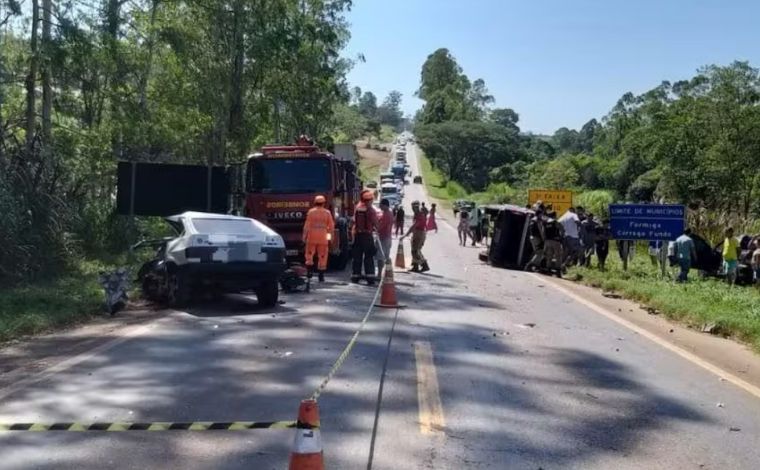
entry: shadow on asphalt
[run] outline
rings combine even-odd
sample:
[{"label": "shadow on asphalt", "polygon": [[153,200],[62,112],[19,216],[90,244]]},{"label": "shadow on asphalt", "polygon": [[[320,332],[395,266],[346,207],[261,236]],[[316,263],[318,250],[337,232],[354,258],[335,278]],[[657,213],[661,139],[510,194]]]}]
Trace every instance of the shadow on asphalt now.
[{"label": "shadow on asphalt", "polygon": [[[425,326],[425,337],[435,348],[445,410],[463,406],[481,415],[483,426],[469,427],[447,422],[446,435],[462,444],[469,454],[510,453],[523,462],[551,462],[555,469],[593,460],[596,455],[634,452],[650,431],[666,428],[678,421],[708,421],[699,411],[636,380],[636,373],[618,361],[582,350],[551,348],[526,351],[467,317],[467,313],[484,308],[501,308],[498,304],[473,297],[426,291],[415,310],[455,311],[460,317]],[[266,319],[256,326],[263,334],[225,324],[214,330],[171,327],[134,339],[30,387],[20,390],[0,405],[1,414],[48,421],[107,420],[216,421],[293,419],[298,405],[327,372],[355,330],[359,319],[328,313],[299,317],[293,328]],[[205,468],[284,468],[292,432],[262,430],[221,435],[199,434],[189,441],[187,434],[135,433],[95,434],[73,433],[3,434],[0,439],[4,451],[30,458],[29,469],[103,468],[107,462],[129,462],[130,468],[194,466],[188,442],[221,446]],[[320,400],[325,432],[369,443],[370,431],[366,417],[374,408],[376,385],[359,394],[353,384],[376,384],[382,367],[392,313],[377,310],[367,330]],[[418,412],[415,360],[411,342],[420,338],[420,329],[400,318],[387,386],[398,398],[383,401],[383,414],[416,417]],[[190,308],[190,315],[205,316],[276,313],[295,310],[284,306],[271,309],[258,308],[255,300],[230,295],[219,303]],[[400,461],[420,461],[419,449],[399,443],[394,458]],[[340,455],[340,468],[360,468],[366,456],[351,452]],[[553,374],[524,368],[525,363],[550,365]],[[471,463],[448,461],[442,468],[469,468]],[[305,336],[294,335],[293,330],[308,332]],[[558,406],[569,399],[573,406]],[[525,430],[536,426],[536,434]]]}]

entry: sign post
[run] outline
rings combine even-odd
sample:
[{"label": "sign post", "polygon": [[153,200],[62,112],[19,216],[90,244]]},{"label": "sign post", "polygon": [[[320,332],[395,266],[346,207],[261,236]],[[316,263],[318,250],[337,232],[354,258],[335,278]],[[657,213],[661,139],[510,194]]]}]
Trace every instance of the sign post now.
[{"label": "sign post", "polygon": [[553,210],[557,213],[558,217],[563,215],[573,205],[573,195],[572,191],[562,190],[529,189],[528,194],[528,199],[530,206],[534,205],[538,201],[542,201],[545,206],[551,205]]},{"label": "sign post", "polygon": [[[683,233],[685,226],[686,211],[684,205],[644,204],[610,204],[609,208],[610,220],[610,229],[615,240],[633,241],[638,240],[670,242],[674,240]],[[667,246],[664,242],[660,252],[661,267],[664,277],[665,269],[664,259],[661,254],[666,251]]]}]

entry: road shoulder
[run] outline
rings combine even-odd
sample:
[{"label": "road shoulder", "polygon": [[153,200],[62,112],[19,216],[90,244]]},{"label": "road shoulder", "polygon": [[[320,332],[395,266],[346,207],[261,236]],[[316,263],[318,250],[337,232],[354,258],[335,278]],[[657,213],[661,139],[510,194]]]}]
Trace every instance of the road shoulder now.
[{"label": "road shoulder", "polygon": [[689,326],[677,323],[659,315],[653,314],[644,306],[626,299],[614,297],[606,297],[600,290],[567,280],[560,280],[545,276],[539,277],[549,284],[559,287],[614,316],[630,323],[653,335],[660,340],[683,350],[691,354],[755,387],[760,389],[760,357],[752,351],[750,347],[733,339],[702,333]]},{"label": "road shoulder", "polygon": [[142,308],[120,312],[116,317],[103,317],[97,318],[86,324],[52,332],[47,334],[30,336],[9,342],[0,346],[0,392],[7,388],[26,381],[57,367],[74,357],[105,347],[114,341],[134,335],[135,331],[159,318],[165,316],[165,312]]}]

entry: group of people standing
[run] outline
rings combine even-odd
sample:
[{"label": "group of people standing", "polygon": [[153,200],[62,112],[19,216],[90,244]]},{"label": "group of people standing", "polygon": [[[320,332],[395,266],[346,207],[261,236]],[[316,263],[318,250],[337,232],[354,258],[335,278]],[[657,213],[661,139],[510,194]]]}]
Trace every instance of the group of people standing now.
[{"label": "group of people standing", "polygon": [[471,246],[476,246],[476,243],[481,243],[488,239],[490,223],[487,215],[480,208],[473,206],[467,206],[461,208],[458,213],[459,217],[457,228],[460,246],[467,246],[468,237],[471,241]]},{"label": "group of people standing", "polygon": [[[374,285],[386,264],[390,262],[390,254],[394,232],[398,236],[400,241],[407,237],[411,236],[413,272],[425,272],[430,270],[428,263],[422,252],[428,230],[437,232],[436,211],[436,204],[432,204],[430,209],[418,201],[414,201],[411,206],[413,211],[412,224],[404,234],[405,212],[401,205],[391,210],[388,199],[381,199],[378,211],[373,206],[374,194],[366,189],[361,194],[360,200],[355,207],[352,231],[353,235],[353,244],[351,248],[352,264],[351,282],[357,283],[364,279],[368,285]],[[307,214],[304,225],[302,239],[305,245],[305,263],[307,270],[307,277],[311,278],[315,270],[315,256],[319,282],[323,282],[328,260],[330,241],[335,228],[332,214],[325,208],[326,198],[320,195],[314,199],[314,205]]]},{"label": "group of people standing", "polygon": [[600,220],[591,213],[586,213],[583,207],[572,207],[558,219],[556,211],[539,201],[531,207],[533,214],[529,223],[529,234],[533,255],[525,267],[526,270],[550,270],[561,276],[569,266],[580,265],[590,267],[594,253],[597,257],[599,269],[604,271],[609,251],[609,243],[611,236],[608,219]]},{"label": "group of people standing", "polygon": [[[668,255],[671,265],[678,265],[679,271],[677,282],[687,282],[690,269],[697,262],[697,252],[695,243],[692,237],[692,231],[687,227],[683,234],[668,245]],[[739,241],[735,236],[734,228],[730,227],[724,231],[725,237],[722,244],[721,253],[723,265],[723,272],[726,282],[732,285],[736,283],[739,266],[739,260],[742,253]],[[754,283],[760,287],[760,235],[752,238],[746,246],[747,250],[746,255],[752,270]]]}]

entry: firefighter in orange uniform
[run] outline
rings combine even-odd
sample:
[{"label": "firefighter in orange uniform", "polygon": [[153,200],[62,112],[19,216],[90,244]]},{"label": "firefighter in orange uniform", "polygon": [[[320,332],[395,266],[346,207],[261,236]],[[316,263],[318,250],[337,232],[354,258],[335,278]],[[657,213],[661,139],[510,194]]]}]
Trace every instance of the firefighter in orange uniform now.
[{"label": "firefighter in orange uniform", "polygon": [[[356,205],[354,213],[354,241],[352,249],[353,260],[351,281],[357,284],[362,277],[366,280],[368,285],[373,285],[376,279],[374,270],[375,264],[375,246],[373,234],[376,230],[378,221],[374,208],[372,207],[373,193],[367,189],[361,192],[361,201]],[[362,276],[362,266],[364,269],[364,276]]]},{"label": "firefighter in orange uniform", "polygon": [[321,195],[317,195],[314,201],[314,207],[309,210],[306,217],[303,232],[303,240],[305,244],[305,262],[307,269],[307,275],[310,279],[313,275],[314,259],[315,252],[318,258],[318,265],[317,267],[319,282],[324,282],[324,273],[327,268],[329,249],[329,244],[334,228],[334,222],[333,217],[329,210],[325,208],[326,198]]}]

